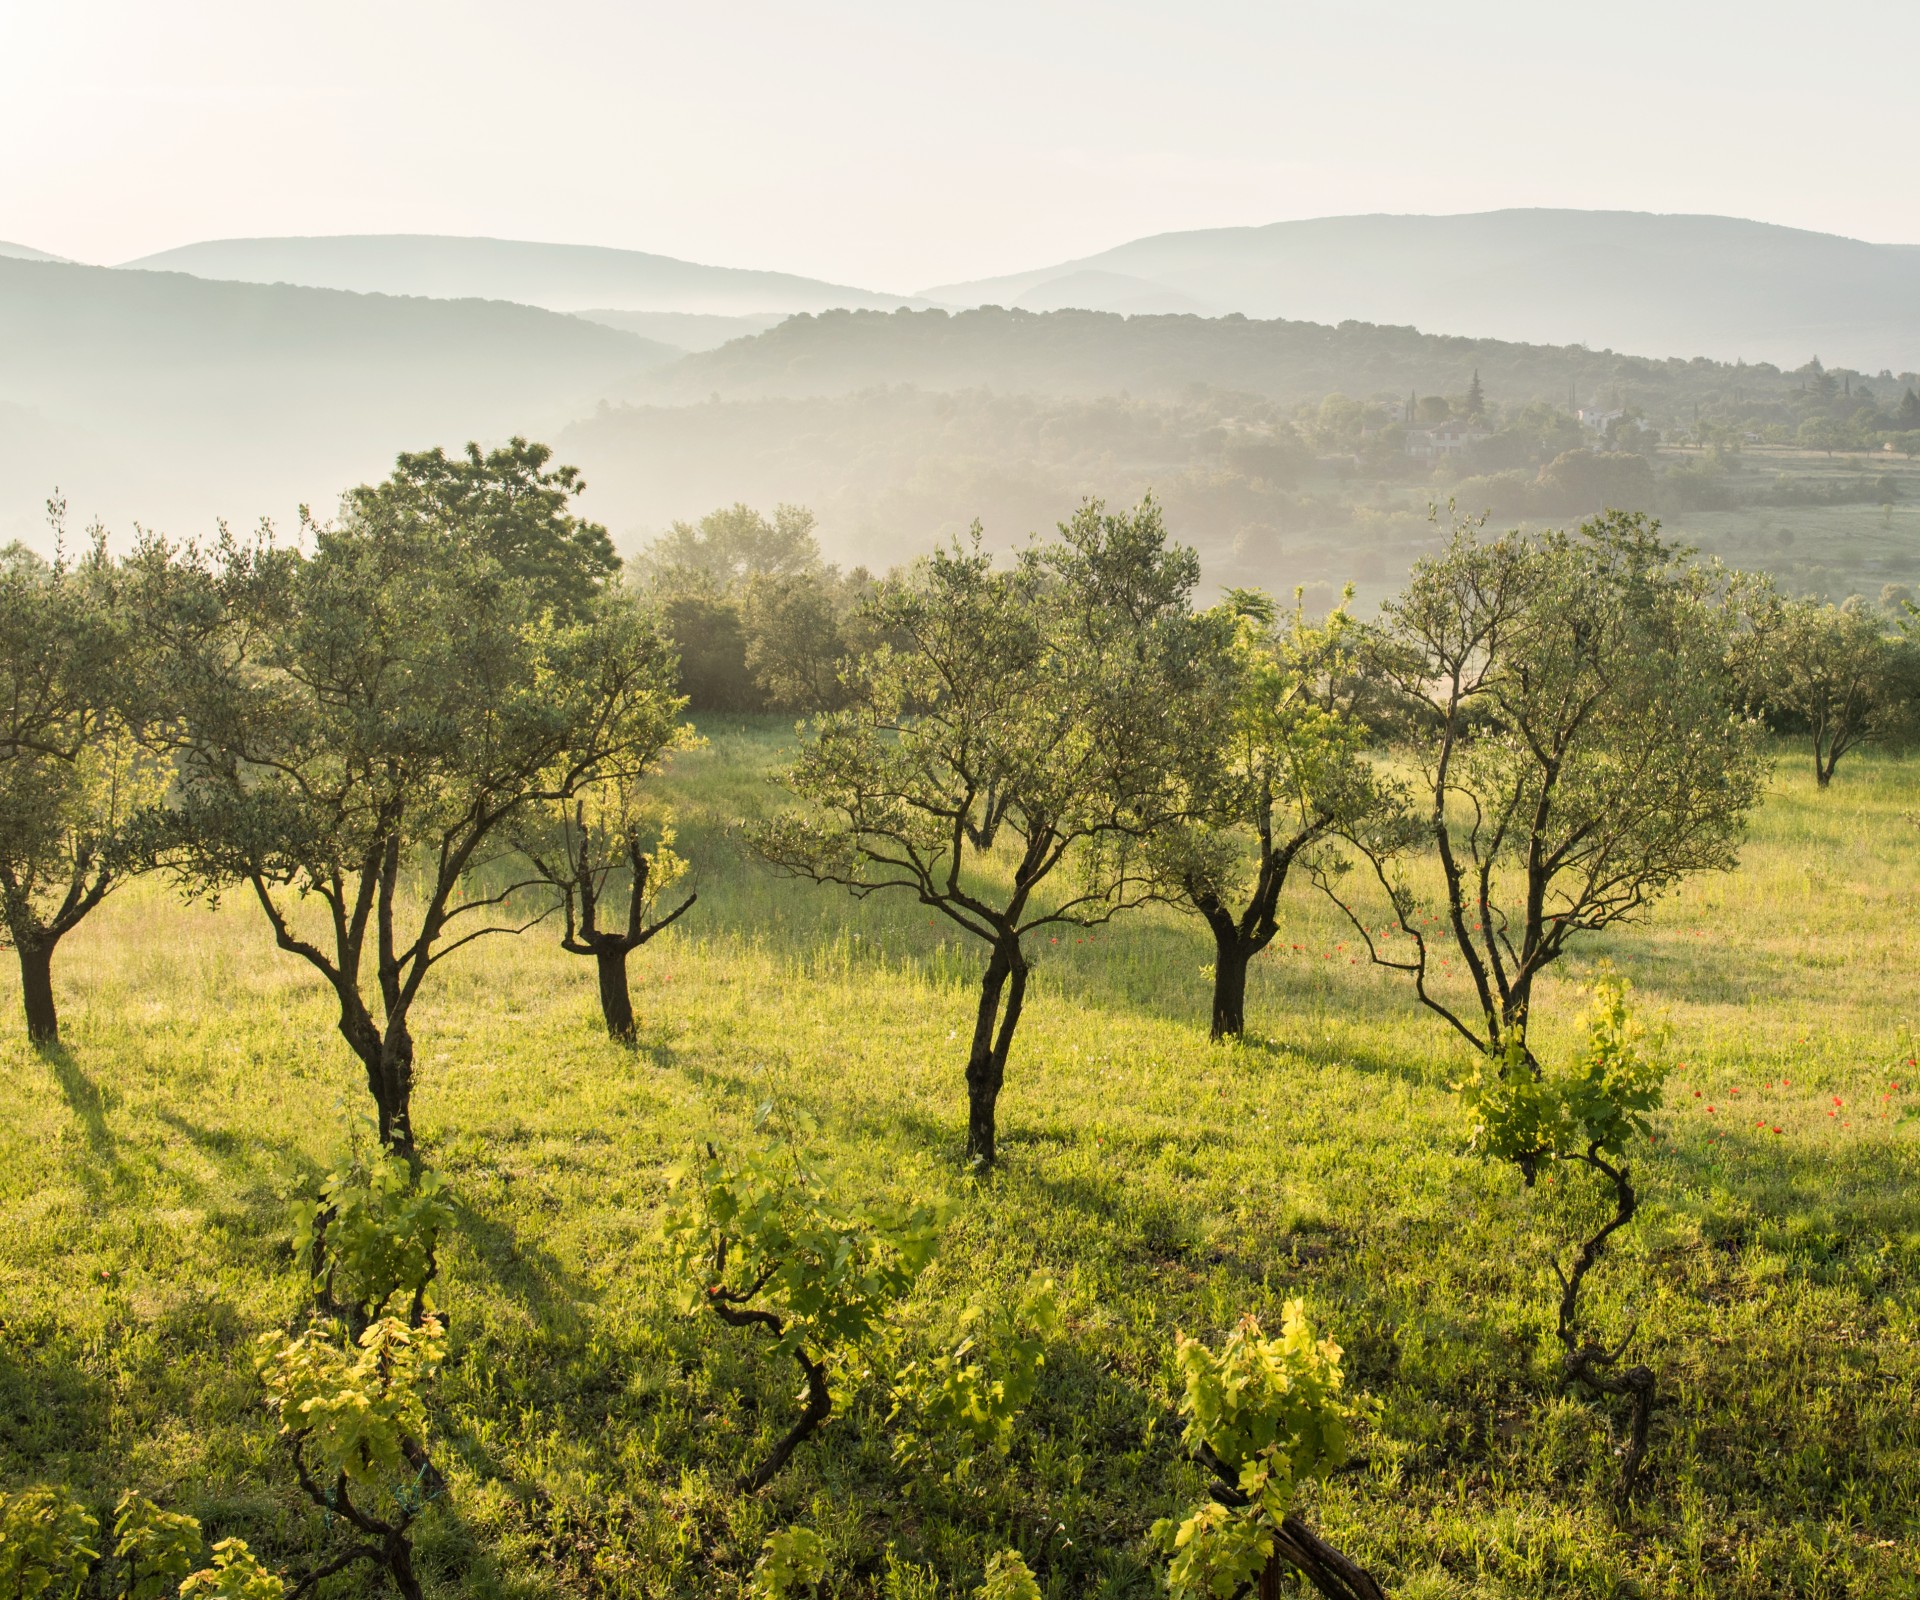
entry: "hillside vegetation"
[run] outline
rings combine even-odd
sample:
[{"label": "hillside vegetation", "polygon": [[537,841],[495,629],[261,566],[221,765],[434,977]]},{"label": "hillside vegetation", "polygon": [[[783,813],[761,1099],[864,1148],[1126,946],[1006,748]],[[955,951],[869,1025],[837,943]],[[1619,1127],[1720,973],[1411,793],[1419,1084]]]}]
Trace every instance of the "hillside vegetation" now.
[{"label": "hillside vegetation", "polygon": [[[18,974],[0,1047],[0,1600],[344,1600],[351,1595],[781,1600],[1274,1600],[1300,1579],[1326,1600],[1583,1594],[1919,1598],[1915,1078],[1912,784],[1920,657],[1911,601],[1834,606],[1691,557],[1637,513],[1527,534],[1462,523],[1370,619],[1235,589],[1211,605],[1161,506],[1087,504],[1009,559],[966,537],[883,579],[826,562],[806,509],[730,506],[673,529],[629,568],[545,444],[408,453],[292,541],[243,537],[0,554],[0,917]],[[810,711],[798,727],[726,708]]]}]

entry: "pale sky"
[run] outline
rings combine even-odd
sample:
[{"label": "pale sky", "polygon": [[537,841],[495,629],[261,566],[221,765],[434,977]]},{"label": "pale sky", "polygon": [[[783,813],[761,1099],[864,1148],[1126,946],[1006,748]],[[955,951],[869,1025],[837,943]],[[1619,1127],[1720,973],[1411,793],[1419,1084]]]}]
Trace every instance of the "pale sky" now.
[{"label": "pale sky", "polygon": [[554,0],[0,0],[0,239],[108,264],[206,237],[428,231],[603,244],[728,265],[776,268],[890,291],[1048,264],[1158,231],[1370,211],[1450,212],[1533,205],[1718,212],[1892,242],[1920,242],[1920,183],[1914,178],[1920,3],[1868,0],[1831,10],[1768,0],[1568,0],[1303,3],[845,0],[812,4]]}]

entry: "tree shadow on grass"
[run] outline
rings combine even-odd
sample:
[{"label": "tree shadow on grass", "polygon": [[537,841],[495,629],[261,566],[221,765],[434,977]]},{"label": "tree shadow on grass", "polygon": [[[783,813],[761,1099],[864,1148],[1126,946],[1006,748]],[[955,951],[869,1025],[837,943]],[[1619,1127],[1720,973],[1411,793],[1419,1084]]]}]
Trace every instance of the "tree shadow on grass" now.
[{"label": "tree shadow on grass", "polygon": [[1251,1064],[1262,1063],[1276,1068],[1298,1062],[1322,1071],[1350,1070],[1371,1076],[1391,1078],[1415,1090],[1444,1091],[1448,1086],[1448,1071],[1442,1064],[1412,1065],[1407,1058],[1360,1045],[1300,1037],[1267,1036],[1246,1036],[1235,1045],[1215,1047],[1238,1052]]},{"label": "tree shadow on grass", "polygon": [[92,1154],[113,1164],[118,1146],[106,1122],[104,1097],[97,1084],[82,1070],[69,1047],[59,1044],[38,1046],[38,1054],[52,1072],[70,1108],[85,1134]]},{"label": "tree shadow on grass", "polygon": [[516,1301],[538,1324],[543,1339],[557,1338],[570,1347],[586,1338],[587,1320],[581,1309],[591,1294],[548,1249],[525,1244],[518,1230],[511,1224],[479,1210],[455,1194],[450,1197],[455,1230],[485,1274],[487,1281],[470,1285],[476,1293],[498,1292]]}]

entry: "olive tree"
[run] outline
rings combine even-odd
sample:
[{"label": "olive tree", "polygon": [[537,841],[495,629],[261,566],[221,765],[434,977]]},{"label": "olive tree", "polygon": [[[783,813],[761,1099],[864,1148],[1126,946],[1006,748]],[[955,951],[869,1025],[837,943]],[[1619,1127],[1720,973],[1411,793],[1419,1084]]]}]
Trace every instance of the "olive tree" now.
[{"label": "olive tree", "polygon": [[861,657],[849,672],[850,706],[816,719],[786,780],[808,809],[777,820],[756,835],[758,853],[780,869],[865,896],[882,890],[908,893],[987,947],[966,1071],[969,1155],[984,1166],[996,1159],[996,1106],[1033,966],[1027,939],[1051,924],[1095,926],[1155,895],[1143,842],[1179,811],[1172,771],[1194,682],[1193,551],[1169,543],[1159,508],[1149,499],[1127,514],[1086,502],[1052,542],[1030,544],[1011,565],[997,568],[979,536],[936,553],[876,595],[869,618],[891,642]]},{"label": "olive tree", "polygon": [[[59,1043],[59,1021],[52,983],[52,961],[58,945],[148,854],[153,812],[167,790],[167,768],[140,740],[154,709],[113,564],[97,529],[90,547],[77,563],[61,555],[51,563],[16,545],[0,553],[0,933],[19,958],[27,1033],[41,1047]],[[51,505],[57,531],[61,506]]]},{"label": "olive tree", "polygon": [[349,492],[337,523],[303,521],[311,552],[227,541],[212,559],[191,551],[149,551],[176,587],[172,643],[185,718],[180,756],[183,871],[202,890],[236,883],[252,891],[281,948],[307,961],[335,991],[339,1030],[365,1070],[385,1145],[412,1155],[413,1007],[431,971],[461,947],[488,935],[520,931],[551,912],[552,900],[516,916],[531,880],[513,874],[508,827],[532,808],[560,803],[657,737],[657,708],[671,693],[671,655],[610,581],[618,565],[605,531],[570,509],[581,482],[570,468],[549,469],[547,448],[520,440],[493,452],[403,454],[388,480]]},{"label": "olive tree", "polygon": [[636,1033],[628,971],[628,957],[691,909],[698,895],[688,891],[670,911],[665,909],[667,894],[686,879],[687,863],[675,852],[671,817],[647,804],[642,781],[667,753],[694,743],[691,730],[676,720],[682,699],[662,695],[657,703],[635,709],[653,721],[637,735],[616,766],[585,778],[565,798],[531,809],[515,828],[517,843],[539,879],[558,893],[564,917],[561,945],[568,953],[595,958],[602,1017],[611,1038],[631,1043]]},{"label": "olive tree", "polygon": [[[1747,814],[1760,795],[1766,771],[1758,724],[1742,713],[1728,658],[1736,624],[1735,601],[1718,572],[1693,563],[1642,516],[1611,512],[1569,531],[1482,537],[1475,526],[1457,529],[1444,552],[1417,565],[1405,592],[1386,604],[1369,652],[1371,668],[1401,702],[1403,758],[1416,774],[1417,814],[1408,828],[1352,837],[1392,909],[1392,937],[1383,937],[1350,888],[1325,872],[1318,880],[1346,911],[1375,962],[1410,974],[1419,999],[1480,1051],[1499,1056],[1524,1035],[1537,979],[1578,935],[1634,919],[1687,875],[1733,867]],[[1407,849],[1430,846],[1440,881],[1437,917],[1430,923],[1403,869]],[[1457,954],[1468,994],[1436,992],[1432,940]]]},{"label": "olive tree", "polygon": [[1215,941],[1211,1035],[1217,1041],[1243,1034],[1248,966],[1279,934],[1279,901],[1295,863],[1338,831],[1358,829],[1394,804],[1393,790],[1379,781],[1365,753],[1370,734],[1350,702],[1353,624],[1343,609],[1314,624],[1299,605],[1282,625],[1268,596],[1240,590],[1200,619],[1207,633],[1202,688],[1190,703],[1188,755],[1181,772],[1191,810],[1153,838],[1151,853],[1156,880],[1167,899],[1204,919]]},{"label": "olive tree", "polygon": [[1748,604],[1753,625],[1742,656],[1751,699],[1779,723],[1809,733],[1818,787],[1828,788],[1841,757],[1857,747],[1897,736],[1910,723],[1916,688],[1912,644],[1887,629],[1858,599],[1841,606],[1814,599],[1782,598],[1763,582]]}]

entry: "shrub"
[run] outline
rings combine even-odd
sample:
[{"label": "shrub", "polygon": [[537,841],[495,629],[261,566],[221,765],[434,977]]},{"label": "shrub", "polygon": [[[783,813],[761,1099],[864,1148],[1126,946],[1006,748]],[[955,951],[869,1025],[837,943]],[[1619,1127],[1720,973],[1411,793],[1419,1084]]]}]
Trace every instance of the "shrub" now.
[{"label": "shrub", "polygon": [[896,1442],[895,1457],[904,1462],[944,1461],[949,1478],[963,1475],[981,1450],[1004,1456],[1011,1449],[1014,1420],[1036,1391],[1045,1362],[1046,1340],[1060,1325],[1057,1295],[1052,1280],[1036,1274],[1012,1305],[970,1306],[961,1314],[963,1335],[957,1343],[923,1361],[908,1363],[893,1378],[894,1402],[890,1420],[904,1417],[907,1425]]},{"label": "shrub", "polygon": [[[703,1305],[728,1326],[757,1329],[802,1369],[806,1397],[803,1413],[762,1462],[739,1480],[744,1492],[763,1488],[832,1413],[828,1369],[877,1338],[888,1315],[905,1298],[937,1249],[936,1212],[928,1205],[857,1204],[841,1197],[800,1148],[791,1121],[781,1122],[781,1135],[760,1150],[724,1157],[709,1143],[703,1162],[674,1176],[692,1182],[692,1198],[670,1211],[666,1224],[667,1243],[688,1279],[687,1310]],[[761,1126],[774,1122],[776,1108],[771,1101],[762,1108]]]},{"label": "shrub", "polygon": [[795,1526],[770,1535],[755,1566],[751,1593],[763,1600],[784,1600],[820,1583],[826,1575],[825,1548],[818,1535],[809,1529]]},{"label": "shrub", "polygon": [[[411,1525],[446,1487],[429,1453],[426,1396],[445,1354],[444,1326],[427,1301],[437,1270],[437,1237],[452,1215],[433,1173],[414,1174],[399,1156],[383,1153],[339,1166],[316,1197],[295,1206],[296,1246],[306,1257],[315,1299],[313,1312],[297,1334],[273,1329],[258,1340],[256,1362],[303,1492],[325,1514],[329,1528],[339,1521],[356,1539],[304,1578],[296,1592],[364,1561],[386,1571],[406,1600],[421,1600],[412,1564]],[[200,1575],[209,1594],[269,1595],[241,1569],[244,1546],[227,1566]]]},{"label": "shrub", "polygon": [[214,1566],[189,1575],[178,1591],[182,1600],[204,1595],[209,1600],[278,1600],[286,1592],[281,1579],[266,1570],[252,1554],[244,1541],[237,1538],[220,1540],[213,1548]]},{"label": "shrub", "polygon": [[1633,1220],[1638,1202],[1624,1157],[1631,1141],[1651,1135],[1650,1115],[1661,1103],[1668,1068],[1643,1052],[1640,1032],[1627,1011],[1625,982],[1609,977],[1596,986],[1586,1054],[1565,1072],[1531,1071],[1522,1040],[1512,1039],[1502,1061],[1485,1063],[1458,1089],[1474,1122],[1472,1145],[1483,1157],[1514,1164],[1529,1188],[1544,1165],[1560,1162],[1583,1168],[1612,1192],[1613,1214],[1579,1246],[1570,1268],[1553,1265],[1562,1289],[1556,1321],[1564,1381],[1630,1400],[1630,1434],[1623,1456],[1620,1500],[1631,1499],[1646,1450],[1656,1379],[1646,1366],[1618,1367],[1626,1340],[1611,1348],[1595,1341],[1581,1328],[1579,1298],[1586,1277],[1596,1264],[1613,1234]]},{"label": "shrub", "polygon": [[324,1181],[318,1195],[297,1200],[293,1208],[295,1250],[307,1263],[318,1307],[333,1314],[350,1313],[363,1323],[396,1294],[420,1300],[437,1272],[438,1234],[453,1221],[438,1175],[426,1170],[416,1177],[403,1158],[383,1151],[370,1157],[344,1159]]},{"label": "shrub", "polygon": [[171,1600],[191,1573],[201,1547],[201,1528],[197,1519],[183,1513],[165,1511],[148,1498],[128,1490],[116,1507],[114,1556],[125,1564],[124,1600]]},{"label": "shrub", "polygon": [[98,1532],[98,1521],[68,1489],[37,1485],[10,1495],[0,1494],[0,1593],[10,1600],[67,1599],[78,1594],[99,1555],[90,1542]]},{"label": "shrub", "polygon": [[1008,1550],[991,1557],[985,1571],[983,1584],[974,1591],[974,1600],[1041,1600],[1041,1592],[1033,1574],[1018,1551]]},{"label": "shrub", "polygon": [[1349,1427],[1359,1408],[1342,1399],[1341,1349],[1329,1339],[1315,1342],[1298,1299],[1284,1306],[1282,1334],[1270,1339],[1252,1315],[1244,1318],[1217,1355],[1195,1340],[1177,1337],[1174,1357],[1185,1384],[1179,1411],[1188,1418],[1187,1436],[1193,1455],[1216,1477],[1211,1495],[1177,1524],[1170,1518],[1155,1523],[1152,1536],[1171,1557],[1167,1583],[1175,1600],[1233,1596],[1258,1576],[1264,1594],[1273,1591],[1281,1562],[1294,1566],[1327,1595],[1379,1596],[1378,1586],[1364,1572],[1310,1532],[1290,1510],[1300,1486],[1330,1476],[1347,1458]]}]

